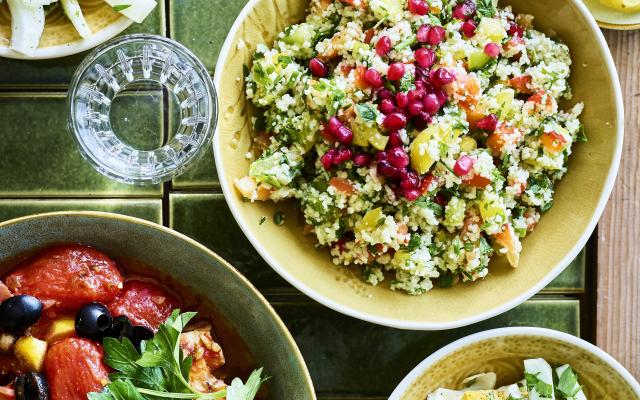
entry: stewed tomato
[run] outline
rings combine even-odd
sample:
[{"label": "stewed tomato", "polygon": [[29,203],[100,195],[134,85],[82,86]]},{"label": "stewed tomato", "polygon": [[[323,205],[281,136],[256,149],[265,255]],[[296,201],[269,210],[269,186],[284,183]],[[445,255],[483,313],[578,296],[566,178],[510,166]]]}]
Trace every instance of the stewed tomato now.
[{"label": "stewed tomato", "polygon": [[123,289],[107,306],[114,317],[121,315],[127,316],[134,325],[141,325],[155,331],[161,323],[165,321],[174,309],[181,308],[181,303],[176,297],[160,286],[147,281],[135,280],[125,282]]}]

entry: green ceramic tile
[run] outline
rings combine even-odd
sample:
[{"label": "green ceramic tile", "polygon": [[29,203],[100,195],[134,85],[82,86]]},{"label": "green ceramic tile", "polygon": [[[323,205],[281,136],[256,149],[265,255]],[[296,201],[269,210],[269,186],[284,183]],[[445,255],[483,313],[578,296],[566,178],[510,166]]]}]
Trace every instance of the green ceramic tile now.
[{"label": "green ceramic tile", "polygon": [[0,200],[0,221],[4,221],[18,217],[41,213],[59,211],[98,211],[122,214],[144,219],[156,223],[162,223],[162,205],[160,199],[97,199],[93,200],[85,199],[78,200],[74,199],[59,200],[27,199]]},{"label": "green ceramic tile", "polygon": [[460,329],[437,332],[408,331],[382,327],[344,316],[314,302],[288,303],[275,302],[275,307],[294,337],[305,359],[318,393],[323,397],[357,395],[386,397],[408,372],[427,356],[449,343],[466,335],[491,328],[513,326],[541,326],[579,335],[579,300],[534,298],[513,310],[484,322]]},{"label": "green ceramic tile", "polygon": [[221,194],[193,194],[171,193],[169,202],[170,212],[170,227],[193,238],[216,252],[234,266],[258,287],[262,288],[291,287],[269,267],[257,253],[241,231],[230,212],[224,199]]},{"label": "green ceramic tile", "polygon": [[[228,32],[235,19],[246,3],[246,0],[227,1],[223,0],[169,0],[169,16],[171,37],[189,47],[204,63],[211,72],[215,69],[215,65],[220,50]],[[179,189],[196,188],[210,188],[219,186],[212,151],[208,149],[206,154],[184,174],[173,181],[174,187]]]},{"label": "green ceramic tile", "polygon": [[237,16],[248,0],[169,0],[169,9],[170,33],[172,37],[191,49],[204,63],[211,72],[213,73],[219,52],[228,32]]},{"label": "green ceramic tile", "polygon": [[[29,61],[0,58],[0,89],[31,87],[41,88],[50,87],[67,87],[75,70],[79,64],[89,52],[85,52],[76,55],[50,60]],[[161,0],[158,6],[150,16],[141,24],[133,24],[122,34],[145,33],[151,33],[165,35],[166,31],[165,12],[164,4]]]},{"label": "green ceramic tile", "polygon": [[[95,171],[81,156],[66,123],[66,102],[63,94],[1,94],[0,99],[0,120],[2,124],[0,147],[0,197],[61,197],[162,196],[162,188],[158,185],[154,186],[138,187],[118,183],[107,178]],[[149,124],[157,124],[156,133],[162,137],[160,117],[155,121],[132,119],[132,123],[137,125],[131,130],[144,135]],[[132,142],[143,142],[142,136],[131,138]],[[149,101],[146,107],[159,107],[154,101]],[[123,104],[129,101],[140,101],[132,96],[131,100],[123,99]],[[124,117],[118,115],[112,115],[115,121]]]},{"label": "green ceramic tile", "polygon": [[584,292],[585,288],[585,278],[586,256],[586,249],[583,249],[575,260],[554,280],[542,291],[546,293],[551,292]]}]

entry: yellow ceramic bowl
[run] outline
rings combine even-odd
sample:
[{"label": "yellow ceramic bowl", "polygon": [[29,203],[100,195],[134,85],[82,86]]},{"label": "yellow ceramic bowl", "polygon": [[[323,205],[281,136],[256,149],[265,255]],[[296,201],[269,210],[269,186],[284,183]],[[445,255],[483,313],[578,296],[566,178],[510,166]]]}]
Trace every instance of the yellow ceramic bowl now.
[{"label": "yellow ceramic bowl", "polygon": [[628,13],[604,5],[598,0],[583,0],[585,4],[589,9],[600,26],[604,28],[620,30],[627,30],[640,29],[640,11]]},{"label": "yellow ceramic bowl", "polygon": [[523,327],[525,328],[507,328],[484,331],[461,339],[443,348],[426,359],[407,375],[390,396],[390,400],[424,400],[429,393],[441,387],[455,389],[459,389],[464,378],[480,373],[495,372],[498,377],[498,386],[510,384],[523,379],[523,360],[529,358],[543,358],[553,365],[569,364],[577,373],[588,399],[615,399],[636,400],[640,399],[640,384],[617,361],[597,347],[577,337],[549,329]]},{"label": "yellow ceramic bowl", "polygon": [[89,39],[82,39],[64,13],[60,5],[46,16],[45,29],[38,48],[33,56],[29,56],[16,52],[9,48],[11,33],[11,15],[5,1],[0,6],[0,57],[20,59],[48,59],[66,56],[78,53],[94,47],[117,35],[131,25],[133,21],[123,16],[102,0],[79,0],[85,18],[93,33]]},{"label": "yellow ceramic bowl", "polygon": [[[580,0],[521,0],[501,1],[501,5],[512,4],[516,10],[536,15],[537,29],[557,32],[571,48],[574,62],[571,83],[574,90],[574,101],[583,101],[586,107],[582,120],[585,124],[589,143],[577,145],[571,158],[569,172],[558,186],[553,208],[545,214],[536,230],[524,240],[519,269],[513,270],[501,258],[492,264],[489,276],[482,281],[471,284],[462,284],[450,289],[435,289],[424,295],[415,297],[392,291],[383,285],[375,287],[363,283],[355,269],[334,266],[327,250],[315,250],[313,235],[303,235],[300,223],[300,214],[293,203],[244,203],[232,184],[234,180],[248,174],[249,161],[244,157],[250,146],[250,111],[243,90],[243,65],[251,65],[251,57],[258,43],[271,43],[283,27],[304,19],[306,2],[299,0],[251,0],[244,9],[233,26],[221,52],[216,70],[215,81],[220,98],[219,119],[214,144],[217,169],[226,199],[237,221],[251,242],[270,265],[289,282],[314,299],[340,312],[375,323],[406,329],[445,329],[465,325],[492,317],[516,306],[542,289],[570,263],[584,246],[600,217],[612,188],[619,163],[623,138],[623,109],[620,86],[610,52],[596,23]],[[284,227],[260,222],[262,216],[271,217],[277,209],[285,211],[287,217]]]}]

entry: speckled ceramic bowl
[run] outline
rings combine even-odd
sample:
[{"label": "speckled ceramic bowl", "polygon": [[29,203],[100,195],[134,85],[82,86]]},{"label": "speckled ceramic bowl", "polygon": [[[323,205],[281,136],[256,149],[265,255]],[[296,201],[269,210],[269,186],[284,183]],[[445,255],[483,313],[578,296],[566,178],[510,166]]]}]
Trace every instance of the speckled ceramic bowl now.
[{"label": "speckled ceramic bowl", "polygon": [[617,361],[597,347],[577,337],[549,329],[524,327],[489,330],[465,337],[447,346],[428,357],[406,376],[390,396],[390,400],[424,400],[430,392],[442,387],[456,389],[460,388],[464,378],[478,373],[495,372],[498,376],[498,386],[509,384],[523,379],[523,360],[527,358],[543,358],[553,365],[569,363],[578,374],[580,382],[584,387],[588,399],[616,399],[635,400],[640,399],[640,384]]},{"label": "speckled ceramic bowl", "polygon": [[38,48],[31,57],[17,52],[9,48],[11,33],[11,15],[5,1],[0,6],[0,57],[20,59],[49,59],[72,55],[92,48],[110,39],[123,31],[134,22],[123,16],[102,0],[79,0],[84,16],[93,34],[89,39],[82,39],[64,13],[60,5],[46,16],[45,29]]},{"label": "speckled ceramic bowl", "polygon": [[270,376],[268,386],[273,399],[290,399],[311,400],[316,398],[308,371],[295,342],[278,316],[261,294],[229,264],[217,255],[193,240],[172,230],[140,219],[114,214],[94,212],[58,212],[15,219],[0,224],[0,261],[55,243],[76,242],[96,247],[116,259],[123,257],[150,265],[173,278],[213,304],[230,323],[246,344],[259,365],[264,366],[266,374]]},{"label": "speckled ceramic bowl", "polygon": [[[585,245],[603,210],[614,183],[620,159],[623,139],[623,107],[619,82],[612,58],[603,36],[595,21],[581,0],[503,0],[500,5],[512,4],[516,11],[534,14],[536,28],[546,32],[555,31],[571,48],[573,59],[571,83],[575,101],[583,101],[586,107],[582,118],[590,143],[575,146],[569,165],[569,172],[558,185],[553,207],[544,215],[535,231],[525,239],[518,269],[509,268],[504,259],[494,260],[487,279],[471,284],[461,284],[449,289],[436,289],[417,297],[391,291],[384,284],[374,288],[362,282],[359,270],[334,266],[327,250],[316,251],[314,235],[302,235],[299,212],[293,203],[280,204],[243,202],[233,185],[234,180],[248,174],[249,161],[244,157],[250,146],[251,113],[243,89],[243,65],[250,65],[256,46],[261,43],[272,43],[277,34],[286,26],[304,19],[307,1],[299,0],[252,0],[246,6],[233,26],[219,56],[215,77],[219,98],[219,120],[214,146],[217,170],[225,197],[239,225],[263,258],[285,279],[312,298],[340,312],[378,324],[409,329],[446,329],[484,320],[513,308],[542,289],[568,265]],[[260,222],[263,215],[271,218],[277,210],[285,210],[287,218],[284,226]]]}]

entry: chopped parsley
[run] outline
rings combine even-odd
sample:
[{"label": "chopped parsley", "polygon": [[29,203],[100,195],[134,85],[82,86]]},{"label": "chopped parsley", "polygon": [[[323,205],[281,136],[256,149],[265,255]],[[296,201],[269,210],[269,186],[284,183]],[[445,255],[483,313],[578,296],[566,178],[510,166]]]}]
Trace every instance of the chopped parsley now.
[{"label": "chopped parsley", "polygon": [[129,8],[130,6],[131,8],[131,4],[122,4],[118,5],[115,5],[112,7],[114,11],[119,12],[120,12]]},{"label": "chopped parsley", "polygon": [[550,384],[545,382],[538,378],[538,374],[532,374],[525,372],[525,379],[530,393],[533,390],[535,390],[539,396],[549,398],[553,395],[553,386]]},{"label": "chopped parsley", "polygon": [[478,16],[492,18],[497,14],[497,8],[495,0],[477,0],[477,12]]},{"label": "chopped parsley", "polygon": [[284,224],[285,216],[283,212],[282,211],[278,211],[274,213],[273,220],[274,224],[280,226]]},{"label": "chopped parsley", "polygon": [[260,218],[259,225],[262,225],[267,219],[267,217],[265,216],[263,216]]}]

